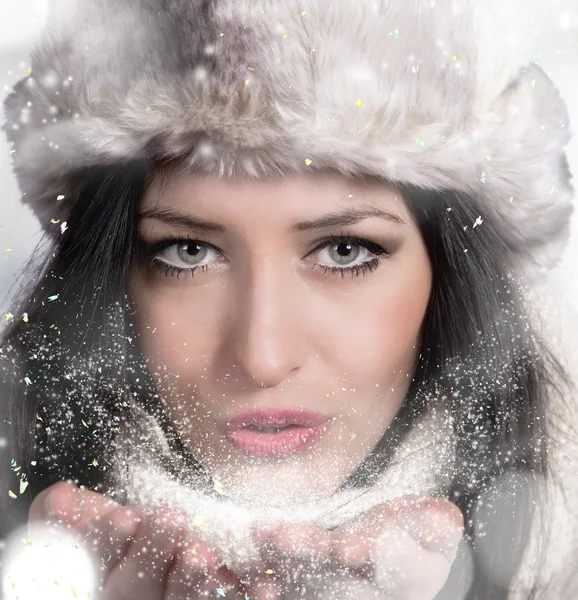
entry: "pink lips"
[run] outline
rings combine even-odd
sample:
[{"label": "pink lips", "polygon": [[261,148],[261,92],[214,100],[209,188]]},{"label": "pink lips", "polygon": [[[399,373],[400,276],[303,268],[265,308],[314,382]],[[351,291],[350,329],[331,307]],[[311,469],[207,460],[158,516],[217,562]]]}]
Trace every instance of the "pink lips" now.
[{"label": "pink lips", "polygon": [[[271,409],[269,410],[252,410],[234,416],[223,422],[219,423],[219,430],[232,444],[249,456],[260,458],[270,458],[274,457],[283,458],[302,452],[313,445],[321,438],[328,428],[327,422],[331,419],[327,415],[306,411],[291,409]],[[268,433],[259,431],[250,427],[251,425],[263,427],[285,427],[282,431],[275,433]]]}]

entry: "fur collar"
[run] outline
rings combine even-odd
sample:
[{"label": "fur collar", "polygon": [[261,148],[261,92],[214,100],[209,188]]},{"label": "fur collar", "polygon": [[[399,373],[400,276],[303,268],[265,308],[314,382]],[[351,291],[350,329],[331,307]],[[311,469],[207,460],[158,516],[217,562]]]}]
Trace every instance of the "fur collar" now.
[{"label": "fur collar", "polygon": [[289,522],[317,522],[329,529],[339,525],[377,504],[408,494],[425,494],[446,497],[452,480],[454,451],[451,432],[452,426],[448,408],[443,405],[426,413],[406,437],[391,460],[389,466],[374,484],[364,489],[341,491],[330,497],[317,502],[278,507],[249,505],[237,502],[229,497],[226,490],[217,498],[202,491],[198,479],[181,472],[178,477],[171,475],[165,467],[167,460],[179,465],[181,458],[171,451],[166,438],[156,420],[135,406],[132,411],[132,422],[126,423],[115,444],[114,472],[111,492],[131,503],[137,503],[146,509],[156,506],[168,506],[182,510],[188,515],[191,530],[196,537],[218,547],[229,565],[248,566],[254,564],[257,556],[248,527],[256,520],[274,519]]}]

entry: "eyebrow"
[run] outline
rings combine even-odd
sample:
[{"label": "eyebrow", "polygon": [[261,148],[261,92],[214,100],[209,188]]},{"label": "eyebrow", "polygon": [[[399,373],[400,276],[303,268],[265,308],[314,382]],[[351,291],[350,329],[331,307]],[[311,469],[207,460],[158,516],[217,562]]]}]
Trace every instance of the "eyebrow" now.
[{"label": "eyebrow", "polygon": [[[319,218],[294,224],[294,230],[299,232],[341,225],[350,225],[371,217],[377,217],[401,225],[407,225],[407,222],[398,215],[376,207],[367,206],[365,207],[351,207],[342,211],[329,213]],[[149,218],[158,220],[168,224],[193,229],[221,233],[226,233],[226,228],[221,224],[169,209],[156,208],[145,210],[139,215],[139,219]]]}]

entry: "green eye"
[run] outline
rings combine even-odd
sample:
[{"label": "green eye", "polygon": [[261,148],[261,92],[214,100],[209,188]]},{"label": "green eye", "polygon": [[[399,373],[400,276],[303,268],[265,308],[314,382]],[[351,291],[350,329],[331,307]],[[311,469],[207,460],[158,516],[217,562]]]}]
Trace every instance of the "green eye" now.
[{"label": "green eye", "polygon": [[218,260],[218,256],[216,250],[206,244],[195,241],[188,241],[171,244],[157,254],[159,260],[166,265],[181,268],[189,268],[204,265]]},{"label": "green eye", "polygon": [[[208,253],[208,248],[197,242],[190,242],[182,244],[176,245],[176,253],[179,260],[188,265],[196,265],[206,257]],[[171,247],[166,249],[169,250],[173,248]]]}]

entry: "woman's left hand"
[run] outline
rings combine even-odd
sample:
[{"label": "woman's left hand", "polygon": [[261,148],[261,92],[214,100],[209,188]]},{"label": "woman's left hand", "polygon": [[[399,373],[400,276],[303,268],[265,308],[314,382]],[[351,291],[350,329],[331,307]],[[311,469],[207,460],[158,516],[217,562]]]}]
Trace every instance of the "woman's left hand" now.
[{"label": "woman's left hand", "polygon": [[317,524],[280,524],[272,528],[255,526],[256,537],[261,541],[261,552],[264,568],[260,575],[261,585],[268,585],[271,599],[296,586],[296,574],[302,573],[306,575],[299,587],[316,573],[330,573],[325,580],[333,587],[338,579],[340,596],[348,599],[347,590],[351,590],[352,597],[382,598],[402,600],[432,600],[445,584],[457,552],[457,548],[463,532],[463,518],[460,510],[453,504],[443,499],[420,496],[407,496],[374,507],[330,532]]}]

